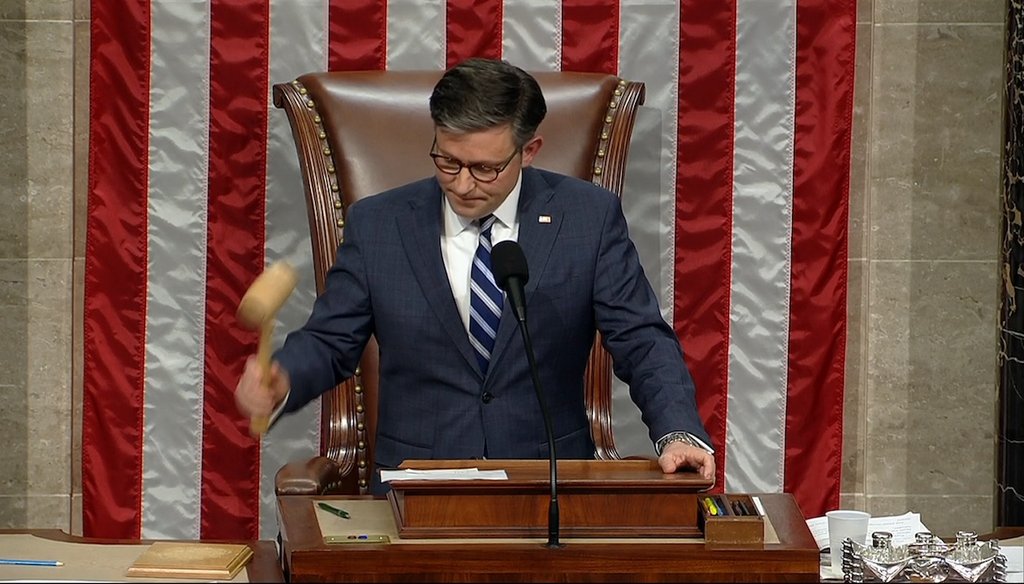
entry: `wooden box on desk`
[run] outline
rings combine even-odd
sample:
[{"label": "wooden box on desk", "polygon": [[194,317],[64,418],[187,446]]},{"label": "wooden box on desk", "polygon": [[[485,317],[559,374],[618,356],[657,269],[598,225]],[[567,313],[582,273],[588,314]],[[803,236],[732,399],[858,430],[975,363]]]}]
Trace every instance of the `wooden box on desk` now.
[{"label": "wooden box on desk", "polygon": [[[401,538],[506,538],[543,537],[547,534],[550,497],[550,478],[548,462],[544,460],[411,460],[403,463],[399,468],[431,469],[477,468],[481,470],[505,470],[509,480],[407,480],[393,481],[388,495]],[[561,535],[565,537],[699,537],[697,494],[711,487],[713,483],[694,473],[664,474],[654,460],[560,460],[558,464],[558,493]]]},{"label": "wooden box on desk", "polygon": [[763,546],[765,539],[765,529],[764,520],[751,496],[738,494],[721,494],[717,495],[702,495],[699,505],[700,513],[698,520],[703,530],[706,544],[714,546]]}]

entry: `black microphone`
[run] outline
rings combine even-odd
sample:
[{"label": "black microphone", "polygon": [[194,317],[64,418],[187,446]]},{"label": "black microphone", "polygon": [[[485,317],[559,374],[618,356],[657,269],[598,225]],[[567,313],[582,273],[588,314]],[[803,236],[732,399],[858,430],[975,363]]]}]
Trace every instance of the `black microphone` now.
[{"label": "black microphone", "polygon": [[551,418],[544,397],[527,325],[524,287],[529,278],[527,262],[521,247],[515,241],[505,240],[494,245],[491,252],[492,269],[496,282],[506,293],[511,303],[512,310],[518,322],[523,339],[535,391],[543,418],[549,444],[549,462],[551,497],[549,507],[548,541],[546,546],[552,548],[562,547],[559,541],[559,509],[557,495],[557,460]]}]

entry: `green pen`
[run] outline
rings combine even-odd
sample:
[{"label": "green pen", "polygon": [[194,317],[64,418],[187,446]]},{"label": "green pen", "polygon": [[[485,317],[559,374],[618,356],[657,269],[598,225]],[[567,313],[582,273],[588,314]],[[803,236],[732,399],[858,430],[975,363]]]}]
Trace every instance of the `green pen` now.
[{"label": "green pen", "polygon": [[320,508],[326,511],[344,519],[350,519],[349,513],[342,509],[333,506],[323,502],[319,502],[318,505]]}]

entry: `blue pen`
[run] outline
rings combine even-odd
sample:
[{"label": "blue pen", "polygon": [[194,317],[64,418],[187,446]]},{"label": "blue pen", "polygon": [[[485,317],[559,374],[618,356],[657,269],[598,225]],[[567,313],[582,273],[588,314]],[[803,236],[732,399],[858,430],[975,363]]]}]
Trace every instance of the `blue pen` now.
[{"label": "blue pen", "polygon": [[60,567],[64,565],[63,562],[51,560],[41,560],[19,559],[8,559],[0,558],[0,565],[11,565],[34,566]]}]

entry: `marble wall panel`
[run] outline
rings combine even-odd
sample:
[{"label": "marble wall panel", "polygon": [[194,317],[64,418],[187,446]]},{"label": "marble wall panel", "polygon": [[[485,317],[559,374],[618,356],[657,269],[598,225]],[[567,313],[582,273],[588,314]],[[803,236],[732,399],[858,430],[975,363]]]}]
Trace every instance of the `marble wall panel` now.
[{"label": "marble wall panel", "polygon": [[70,21],[0,21],[0,77],[4,82],[0,97],[5,106],[0,122],[0,137],[5,145],[4,154],[0,155],[0,257],[70,257],[71,251],[73,113],[72,108],[72,29]]},{"label": "marble wall panel", "polygon": [[26,496],[21,493],[17,494],[0,494],[0,529],[23,529],[29,527],[27,520],[28,513]]},{"label": "marble wall panel", "polygon": [[995,358],[997,262],[984,262],[873,262],[870,285],[870,303],[865,460],[867,495],[962,495],[991,497],[994,460],[996,377]]},{"label": "marble wall panel", "polygon": [[871,257],[877,259],[953,259],[992,260],[998,252],[1001,127],[1003,29],[1001,25],[961,26],[928,25],[914,26],[876,26],[872,40],[871,169]]},{"label": "marble wall panel", "polygon": [[71,493],[80,495],[82,491],[82,425],[83,403],[83,376],[84,354],[83,348],[84,308],[84,272],[85,260],[77,257],[73,262],[73,282],[72,290],[73,298],[72,315],[71,364],[71,453]]},{"label": "marble wall panel", "polygon": [[0,0],[0,20],[71,20],[73,13],[73,2],[82,0]]},{"label": "marble wall panel", "polygon": [[0,260],[0,442],[6,445],[0,449],[0,507],[0,525],[21,526],[10,522],[24,517],[24,505],[19,505],[16,500],[9,498],[24,493],[28,487],[29,409],[28,386],[28,266],[25,260]]},{"label": "marble wall panel", "polygon": [[874,516],[900,515],[909,511],[920,513],[922,522],[931,532],[942,537],[953,538],[958,530],[972,530],[980,534],[991,532],[994,528],[993,499],[991,495],[918,495],[913,493],[904,495],[873,495],[867,497],[866,510]]},{"label": "marble wall panel", "polygon": [[[71,297],[70,260],[45,260],[0,260],[0,355],[4,355],[0,363],[0,443],[5,445],[0,451],[0,495],[16,495],[28,492],[40,494],[67,494],[70,489],[71,432],[70,381]],[[14,512],[21,508],[15,503]]]},{"label": "marble wall panel", "polygon": [[0,529],[21,529],[25,528],[42,529],[57,529],[69,531],[71,527],[72,504],[70,495],[39,495],[22,494],[18,495],[0,495]]},{"label": "marble wall panel", "polygon": [[[28,346],[27,342],[28,328],[28,263],[24,260],[8,260],[0,259],[0,386],[7,388],[17,387],[24,389],[28,382]],[[4,404],[10,396],[0,401],[0,409]]]},{"label": "marble wall panel", "polygon": [[855,0],[857,3],[857,14],[856,19],[858,23],[865,23],[873,21],[873,6],[874,0]]},{"label": "marble wall panel", "polygon": [[26,79],[26,64],[27,22],[0,21],[0,103],[5,104],[0,110],[0,141],[6,146],[0,149],[0,258],[26,258],[28,253],[28,177],[28,101]]},{"label": "marble wall panel", "polygon": [[848,296],[848,326],[844,399],[843,446],[841,485],[841,500],[844,495],[862,494],[864,490],[864,479],[865,475],[864,460],[866,378],[864,374],[866,359],[866,319],[867,319],[865,286],[868,281],[868,262],[864,260],[849,261]]},{"label": "marble wall panel", "polygon": [[42,495],[30,494],[26,496],[26,520],[28,525],[34,528],[47,529],[57,529],[68,531],[72,523],[71,518],[72,506],[70,494]]},{"label": "marble wall panel", "polygon": [[853,260],[868,257],[868,232],[865,227],[869,224],[868,165],[871,80],[870,68],[871,56],[871,25],[860,23],[857,27],[857,36],[854,100],[851,147],[851,172],[850,185],[849,246],[848,257]]},{"label": "marble wall panel", "polygon": [[28,349],[27,376],[28,432],[27,437],[28,479],[33,495],[70,494],[71,460],[72,402],[71,398],[72,264],[71,259],[55,260],[28,260],[27,303],[27,343]]},{"label": "marble wall panel", "polygon": [[73,128],[73,165],[74,169],[73,200],[73,257],[82,258],[85,254],[88,191],[89,107],[89,67],[90,45],[90,23],[86,21],[74,22],[73,30],[74,38],[74,53],[73,106],[74,111]]},{"label": "marble wall panel", "polygon": [[885,23],[1004,23],[1006,9],[1005,0],[874,0],[874,18],[876,22]]},{"label": "marble wall panel", "polygon": [[1024,525],[1024,393],[1020,390],[1024,382],[1024,257],[1024,227],[1021,220],[1021,211],[1024,207],[1024,5],[1016,1],[1010,3],[1007,25],[1006,89],[1005,94],[1003,181],[1003,236],[1001,262],[1002,287],[1000,314],[1000,404],[997,467],[997,520],[1000,525]]}]

